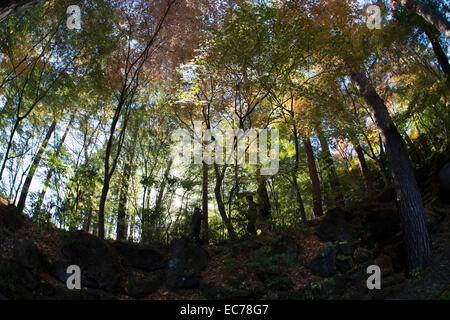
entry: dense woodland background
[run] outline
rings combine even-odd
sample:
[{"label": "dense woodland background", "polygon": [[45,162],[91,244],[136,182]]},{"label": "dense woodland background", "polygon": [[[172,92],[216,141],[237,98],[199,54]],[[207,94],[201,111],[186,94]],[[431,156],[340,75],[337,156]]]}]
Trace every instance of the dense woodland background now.
[{"label": "dense woodland background", "polygon": [[[423,267],[430,261],[429,236],[425,226],[423,205],[413,171],[450,138],[449,102],[450,86],[448,1],[436,0],[408,1],[301,0],[297,1],[127,0],[70,1],[56,0],[39,2],[10,14],[2,14],[0,25],[0,195],[43,226],[50,223],[68,230],[82,229],[101,237],[151,243],[169,241],[189,233],[189,220],[195,206],[202,207],[205,215],[202,236],[212,243],[241,237],[246,231],[246,195],[253,194],[262,211],[270,212],[275,230],[294,229],[338,206],[350,208],[363,199],[392,184],[396,187],[410,267]],[[207,165],[176,166],[171,156],[172,132],[181,128],[193,131],[193,121],[202,121],[204,129],[255,128],[274,128],[280,130],[280,170],[275,176],[261,176],[257,165]],[[381,29],[368,29],[365,9],[371,3],[381,7]],[[75,4],[81,7],[81,30],[67,28],[67,7]]]}]

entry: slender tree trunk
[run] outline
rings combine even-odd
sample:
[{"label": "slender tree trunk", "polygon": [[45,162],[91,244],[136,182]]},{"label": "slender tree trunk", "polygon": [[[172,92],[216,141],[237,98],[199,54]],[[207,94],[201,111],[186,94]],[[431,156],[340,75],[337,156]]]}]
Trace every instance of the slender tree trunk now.
[{"label": "slender tree trunk", "polygon": [[369,195],[373,190],[372,181],[369,169],[367,163],[365,159],[363,150],[359,143],[354,141],[354,145],[358,160],[361,172],[367,192]]},{"label": "slender tree trunk", "polygon": [[117,221],[116,240],[125,240],[127,237],[127,223],[126,216],[127,218],[126,210],[128,195],[128,191],[131,174],[131,166],[132,160],[125,163],[123,175],[121,181],[119,201],[118,210]]},{"label": "slender tree trunk", "polygon": [[325,162],[328,179],[330,183],[332,190],[334,206],[344,206],[345,204],[344,197],[342,191],[342,187],[338,178],[336,170],[331,153],[330,152],[328,142],[326,137],[320,125],[320,124],[316,126],[316,130],[320,143],[322,151],[322,156]]},{"label": "slender tree trunk", "polygon": [[203,167],[202,170],[203,174],[202,181],[202,203],[203,219],[202,224],[203,222],[203,239],[208,242],[208,181],[209,183],[208,174],[208,164],[204,161],[202,162]]},{"label": "slender tree trunk", "polygon": [[416,180],[411,162],[409,158],[403,141],[389,114],[385,104],[369,81],[365,74],[360,72],[352,72],[351,76],[363,97],[371,109],[378,127],[385,146],[387,156],[391,169],[395,184],[400,216],[402,221],[405,249],[406,247],[408,269],[411,270],[415,268],[423,269],[431,262],[431,254],[430,237],[427,229],[423,204],[418,185]]},{"label": "slender tree trunk", "polygon": [[89,206],[88,213],[84,224],[83,229],[85,232],[89,232],[91,224],[92,216],[92,214],[93,208],[91,203]]},{"label": "slender tree trunk", "polygon": [[387,163],[386,160],[386,156],[384,150],[383,142],[382,141],[381,134],[379,134],[379,142],[380,152],[377,163],[378,163],[380,168],[380,172],[381,172],[385,187],[389,185],[391,180],[390,181],[388,170],[386,167]]},{"label": "slender tree trunk", "polygon": [[1,181],[3,177],[3,173],[6,166],[6,164],[9,158],[9,154],[11,150],[12,145],[14,136],[16,131],[19,125],[20,121],[21,120],[16,120],[15,124],[12,131],[11,131],[8,143],[7,149],[3,158],[3,162],[0,171],[0,181]]},{"label": "slender tree trunk", "polygon": [[[54,172],[54,167],[52,166],[49,170],[46,177],[43,188],[40,194],[34,210],[35,214],[39,214],[41,207],[45,197],[46,191],[49,185]],[[55,153],[55,158],[59,158],[60,154],[66,138],[71,128],[73,121],[75,117],[76,113],[74,113],[71,117],[63,135],[58,145],[57,149]]]},{"label": "slender tree trunk", "polygon": [[293,135],[295,147],[295,159],[294,166],[292,172],[292,178],[293,186],[295,191],[297,202],[299,209],[302,221],[304,225],[307,223],[307,219],[303,201],[298,184],[297,176],[299,165],[299,159],[300,155],[299,148],[299,140],[297,127],[294,120],[293,127]]},{"label": "slender tree trunk", "polygon": [[134,238],[135,222],[135,213],[133,213],[130,217],[130,223],[129,221],[130,227],[130,232],[128,236],[128,241],[134,242]]},{"label": "slender tree trunk", "polygon": [[424,31],[427,37],[432,45],[433,50],[440,66],[442,70],[445,74],[447,79],[446,84],[447,82],[447,86],[450,90],[450,65],[446,54],[439,41],[439,39],[437,35],[430,31],[425,29]]},{"label": "slender tree trunk", "polygon": [[134,159],[135,150],[135,146],[138,134],[138,126],[135,127],[130,146],[131,150],[128,150],[128,154],[127,159],[125,164],[120,188],[120,192],[118,209],[117,222],[117,231],[116,236],[117,240],[127,240],[127,218],[126,209],[127,205],[129,184],[131,176],[132,166]]},{"label": "slender tree trunk", "polygon": [[257,214],[261,214],[266,217],[270,217],[271,215],[271,206],[267,189],[266,184],[266,178],[263,176],[259,174],[259,170],[258,169],[257,176],[257,186],[258,184],[257,192],[260,209],[259,213]]},{"label": "slender tree trunk", "polygon": [[168,164],[164,173],[163,179],[160,185],[159,190],[155,204],[155,209],[154,211],[156,216],[160,216],[162,207],[162,202],[170,171],[171,168],[173,163],[173,158],[171,158],[168,163]]},{"label": "slender tree trunk", "polygon": [[312,147],[309,137],[303,140],[307,156],[307,160],[313,192],[313,209],[315,217],[323,216],[323,212],[321,194],[320,183]]},{"label": "slender tree trunk", "polygon": [[[98,222],[98,234],[99,238],[104,239],[105,235],[105,211],[106,201],[109,190],[110,185],[110,181],[115,170],[123,142],[124,141],[119,138],[116,154],[111,163],[110,159],[112,151],[114,136],[119,119],[125,102],[123,101],[119,101],[113,120],[111,124],[109,137],[107,142],[106,153],[105,151],[104,179],[102,191],[99,205]],[[125,117],[122,129],[121,135],[124,136],[127,124],[127,110],[125,110]]]},{"label": "slender tree trunk", "polygon": [[36,171],[47,147],[50,139],[52,135],[55,130],[57,122],[54,120],[49,128],[42,144],[40,148],[33,161],[33,163],[28,173],[23,186],[21,192],[17,207],[20,212],[22,212],[25,206],[30,186]]},{"label": "slender tree trunk", "polygon": [[408,9],[417,14],[433,25],[437,29],[442,33],[448,38],[450,38],[450,22],[446,20],[447,19],[434,11],[428,6],[422,2],[418,0],[396,0]]},{"label": "slender tree trunk", "polygon": [[404,135],[404,137],[407,144],[408,146],[409,144],[410,153],[413,163],[417,164],[421,162],[422,156],[420,152],[412,141],[407,132],[405,130]]},{"label": "slender tree trunk", "polygon": [[227,228],[229,238],[234,241],[236,238],[235,232],[232,224],[230,219],[229,218],[226,213],[225,206],[225,205],[222,198],[221,189],[226,167],[224,165],[224,168],[220,172],[218,165],[214,163],[214,167],[216,176],[216,182],[214,191],[216,200],[218,207],[219,212],[226,228]]}]

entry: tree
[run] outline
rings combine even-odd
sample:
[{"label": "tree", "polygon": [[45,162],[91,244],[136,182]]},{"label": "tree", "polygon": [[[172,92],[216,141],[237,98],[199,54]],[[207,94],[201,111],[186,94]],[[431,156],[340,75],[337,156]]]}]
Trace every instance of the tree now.
[{"label": "tree", "polygon": [[[104,229],[105,221],[105,207],[111,179],[117,166],[117,161],[121,151],[129,117],[130,108],[139,85],[139,80],[145,64],[152,54],[152,49],[171,9],[176,0],[170,0],[167,4],[158,22],[155,26],[154,31],[146,41],[142,49],[133,50],[131,43],[133,40],[130,35],[127,40],[128,44],[124,56],[125,60],[122,66],[123,74],[120,78],[120,83],[116,97],[117,103],[114,113],[113,119],[110,126],[109,136],[107,141],[105,155],[105,172],[102,192],[100,200],[99,209],[98,230],[100,238],[105,238],[105,233]],[[117,142],[117,149],[114,156],[111,158],[116,129],[122,117],[122,127]],[[131,36],[134,26],[128,20],[129,25],[128,29]]]},{"label": "tree", "polygon": [[407,260],[409,271],[415,268],[424,269],[431,261],[431,254],[430,237],[427,229],[424,210],[422,200],[412,166],[403,141],[398,131],[389,114],[384,102],[370,83],[365,74],[361,72],[354,71],[350,74],[353,81],[354,81],[360,92],[371,109],[384,143],[394,179],[400,215],[403,226],[403,233],[407,256]]},{"label": "tree", "polygon": [[50,126],[39,150],[33,161],[32,165],[28,173],[25,181],[23,185],[19,200],[17,206],[18,209],[21,213],[24,209],[25,205],[28,194],[29,188],[33,179],[34,175],[46,149],[50,139],[52,135],[55,130],[57,122],[54,119]]},{"label": "tree", "polygon": [[22,10],[30,6],[38,3],[44,0],[6,0],[6,2],[3,2],[0,6],[0,21],[1,21],[7,17],[8,15],[13,14]]},{"label": "tree", "polygon": [[408,9],[417,14],[423,18],[438,29],[442,33],[448,38],[450,38],[450,22],[440,15],[434,11],[428,6],[422,2],[418,0],[395,0],[399,3],[404,6]]}]

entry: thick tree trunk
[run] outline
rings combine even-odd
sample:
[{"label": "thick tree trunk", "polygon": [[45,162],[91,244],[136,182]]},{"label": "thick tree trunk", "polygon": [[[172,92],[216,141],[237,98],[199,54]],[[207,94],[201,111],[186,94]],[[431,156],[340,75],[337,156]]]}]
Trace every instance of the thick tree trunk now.
[{"label": "thick tree trunk", "polygon": [[[55,167],[51,167],[48,172],[45,180],[44,185],[34,209],[35,214],[39,214],[43,202],[45,197],[46,191],[49,185],[54,172]],[[73,121],[75,117],[76,113],[74,113],[71,117],[62,137],[58,145],[57,149],[55,153],[55,158],[58,158],[60,154],[66,138],[71,128]]]},{"label": "thick tree trunk", "polygon": [[203,167],[202,170],[203,174],[202,179],[202,203],[203,219],[202,224],[203,222],[203,238],[206,242],[208,239],[208,184],[209,180],[208,175],[208,165],[204,160],[202,163]]},{"label": "thick tree trunk", "polygon": [[26,179],[22,188],[20,196],[17,207],[20,212],[22,212],[25,206],[30,186],[36,171],[47,147],[50,139],[52,135],[55,130],[57,122],[54,120],[48,130],[41,146],[33,161],[32,165],[27,175]]},{"label": "thick tree trunk", "polygon": [[342,188],[338,178],[336,170],[331,153],[330,152],[328,142],[326,137],[320,125],[316,125],[316,130],[320,143],[322,151],[322,157],[325,162],[325,168],[327,172],[328,179],[331,185],[334,204],[334,206],[344,206],[345,204],[344,197],[342,192]]},{"label": "thick tree trunk", "polygon": [[367,163],[365,159],[363,150],[359,143],[354,141],[354,145],[358,160],[361,172],[367,192],[369,195],[373,189],[371,176],[370,173]]},{"label": "thick tree trunk", "polygon": [[39,2],[44,1],[42,0],[6,0],[0,4],[0,21],[1,21],[7,17],[8,15],[13,14],[22,10],[31,5],[33,5]]},{"label": "thick tree trunk", "polygon": [[225,209],[225,205],[222,198],[221,189],[224,176],[225,172],[225,167],[224,167],[221,172],[218,166],[218,165],[214,163],[214,166],[216,178],[216,182],[214,190],[216,200],[218,207],[219,213],[223,221],[228,233],[228,235],[231,240],[235,240],[237,238],[236,237],[233,225],[232,225],[231,221],[227,215]]},{"label": "thick tree trunk", "polygon": [[307,157],[307,160],[313,192],[313,210],[315,217],[323,216],[323,212],[321,194],[320,182],[319,179],[316,165],[313,151],[311,143],[309,138],[303,139],[304,144]]},{"label": "thick tree trunk", "polygon": [[430,237],[427,229],[423,204],[422,200],[411,162],[406,151],[405,145],[390,116],[385,104],[369,81],[365,74],[360,72],[352,72],[351,76],[358,88],[361,94],[371,109],[383,140],[394,180],[399,207],[399,211],[403,227],[404,242],[406,250],[408,269],[411,270],[415,268],[423,269],[431,262],[431,256]]},{"label": "thick tree trunk", "polygon": [[442,16],[434,11],[428,6],[422,2],[418,0],[396,0],[408,9],[417,14],[433,25],[435,27],[448,38],[450,38],[450,22],[448,21]]}]

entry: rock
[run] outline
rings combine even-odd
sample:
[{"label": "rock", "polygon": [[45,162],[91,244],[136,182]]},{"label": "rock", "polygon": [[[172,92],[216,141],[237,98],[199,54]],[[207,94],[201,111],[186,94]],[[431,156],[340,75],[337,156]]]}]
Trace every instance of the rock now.
[{"label": "rock", "polygon": [[335,208],[328,211],[323,219],[320,224],[317,230],[317,236],[323,241],[328,241],[335,242],[337,241],[342,242],[347,241],[348,243],[351,239],[347,224],[345,217],[347,213],[339,208]]},{"label": "rock", "polygon": [[376,265],[380,267],[381,275],[382,277],[386,277],[394,273],[393,264],[391,258],[388,256],[383,254],[378,257],[372,262],[371,263],[372,265]]},{"label": "rock", "polygon": [[394,271],[399,272],[406,268],[407,263],[406,258],[405,250],[404,248],[403,241],[401,241],[394,243],[385,245],[382,249],[383,254],[384,254],[390,257]]},{"label": "rock", "polygon": [[13,260],[9,260],[0,264],[0,292],[6,296],[10,298],[15,300],[28,299],[35,299],[35,290],[39,284],[39,276],[36,270],[31,270],[24,267]]},{"label": "rock", "polygon": [[331,275],[335,273],[336,265],[336,256],[337,250],[336,245],[330,243],[326,243],[325,246],[318,255],[314,258],[307,264],[307,268],[310,269],[313,274],[325,277]]},{"label": "rock", "polygon": [[395,189],[393,185],[386,187],[385,189],[376,196],[375,195],[374,201],[377,202],[382,203],[386,203],[394,201],[396,198],[396,194]]},{"label": "rock", "polygon": [[257,300],[262,298],[266,294],[267,290],[262,284],[250,284],[245,287],[240,287],[236,288],[232,286],[224,286],[213,282],[207,283],[202,282],[200,288],[203,294],[207,299],[212,300]]},{"label": "rock", "polygon": [[450,203],[450,162],[448,162],[443,165],[439,171],[438,176],[439,189],[439,193],[441,200],[445,203]]},{"label": "rock", "polygon": [[289,296],[289,292],[287,291],[269,291],[266,298],[269,300],[288,300]]},{"label": "rock", "polygon": [[37,268],[39,264],[39,258],[38,249],[32,241],[28,239],[21,240],[15,241],[14,252],[14,259],[21,265],[26,268],[31,269]]},{"label": "rock", "polygon": [[364,230],[370,234],[371,238],[375,241],[381,241],[385,242],[388,241],[401,231],[399,214],[397,210],[385,209],[381,209],[376,211],[369,211],[366,215],[364,219],[363,224]]},{"label": "rock", "polygon": [[121,278],[121,268],[119,263],[119,259],[115,251],[103,240],[83,231],[78,231],[70,234],[67,238],[62,241],[61,252],[61,260],[54,263],[54,272],[58,279],[65,283],[69,275],[66,272],[68,265],[78,265],[81,269],[82,281],[82,285],[92,288],[97,288],[109,291],[116,291]]},{"label": "rock", "polygon": [[448,299],[450,279],[450,248],[448,245],[443,247],[443,251],[433,256],[431,264],[416,277],[406,282],[398,288],[394,298],[401,299],[423,300],[432,299]]},{"label": "rock", "polygon": [[0,223],[3,227],[12,231],[15,232],[21,228],[22,228],[27,218],[24,214],[20,213],[14,205],[2,206],[4,205],[0,206]]},{"label": "rock", "polygon": [[140,299],[145,297],[157,291],[162,284],[164,279],[164,271],[160,270],[149,273],[134,269],[130,269],[128,273],[128,284],[126,292],[129,296]]},{"label": "rock", "polygon": [[342,254],[348,256],[352,256],[353,252],[353,248],[351,244],[347,241],[342,241],[344,242],[338,242],[337,245],[337,252],[338,254]]},{"label": "rock", "polygon": [[123,265],[139,269],[146,271],[152,271],[164,268],[164,260],[162,255],[158,252],[148,245],[132,243],[123,241],[114,241],[111,245],[117,252],[121,259]]},{"label": "rock", "polygon": [[400,273],[395,273],[385,277],[381,278],[381,288],[385,288],[391,286],[397,285],[406,281],[404,274]]},{"label": "rock", "polygon": [[209,257],[207,252],[202,247],[187,239],[177,239],[172,242],[171,249],[170,258],[167,264],[166,271],[166,284],[169,289],[186,288],[199,288],[201,281],[201,273],[206,267],[209,261]]},{"label": "rock", "polygon": [[286,291],[291,289],[294,285],[292,279],[281,275],[277,272],[262,272],[257,274],[258,278],[263,283],[265,287],[271,290],[282,291]]},{"label": "rock", "polygon": [[368,278],[366,277],[368,277],[366,266],[362,267],[360,266],[356,266],[346,274],[346,279],[351,281],[354,282],[358,282]]},{"label": "rock", "polygon": [[112,300],[117,299],[117,297],[100,290],[83,288],[79,290],[70,290],[63,286],[54,286],[48,283],[41,283],[37,291],[39,295],[35,298],[38,300]]},{"label": "rock", "polygon": [[338,254],[336,257],[336,269],[341,272],[344,273],[352,268],[354,264],[352,257],[349,255]]},{"label": "rock", "polygon": [[301,250],[300,246],[298,246],[296,239],[285,235],[283,235],[280,240],[274,245],[271,253],[272,255],[279,254],[284,254],[292,259],[294,262],[297,261],[300,255]]},{"label": "rock", "polygon": [[372,252],[364,248],[358,248],[354,251],[353,255],[353,259],[355,263],[359,264],[365,262],[373,258]]}]

